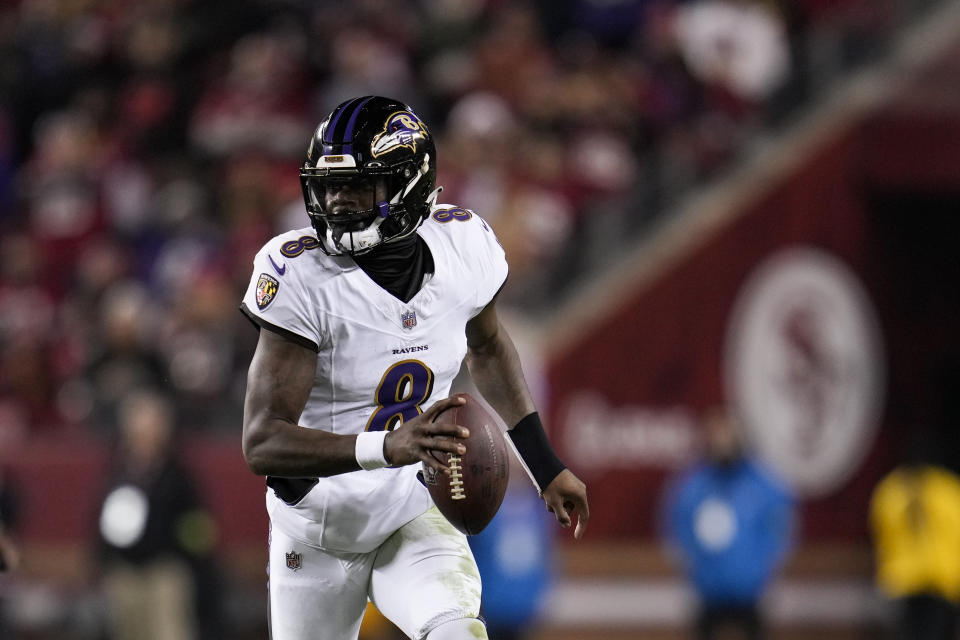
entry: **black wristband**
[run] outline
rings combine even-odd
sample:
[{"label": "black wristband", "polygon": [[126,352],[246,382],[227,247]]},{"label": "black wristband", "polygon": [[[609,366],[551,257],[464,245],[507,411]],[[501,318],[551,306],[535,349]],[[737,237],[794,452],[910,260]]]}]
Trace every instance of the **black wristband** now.
[{"label": "black wristband", "polygon": [[533,477],[541,492],[567,467],[557,456],[548,440],[538,413],[534,412],[525,417],[512,429],[508,433],[522,460]]}]

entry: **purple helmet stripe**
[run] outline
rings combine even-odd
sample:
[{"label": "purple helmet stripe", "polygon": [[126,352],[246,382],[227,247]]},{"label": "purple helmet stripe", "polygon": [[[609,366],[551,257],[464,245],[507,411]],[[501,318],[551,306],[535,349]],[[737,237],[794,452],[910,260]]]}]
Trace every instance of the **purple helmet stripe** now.
[{"label": "purple helmet stripe", "polygon": [[343,154],[347,155],[352,154],[352,139],[354,127],[359,113],[365,104],[373,98],[373,96],[368,96],[354,109],[347,124],[343,139],[345,142],[343,149]]},{"label": "purple helmet stripe", "polygon": [[324,142],[330,144],[335,144],[336,142],[333,136],[338,122],[342,114],[352,105],[357,102],[361,98],[356,98],[343,104],[337,109],[326,128],[324,139]]}]

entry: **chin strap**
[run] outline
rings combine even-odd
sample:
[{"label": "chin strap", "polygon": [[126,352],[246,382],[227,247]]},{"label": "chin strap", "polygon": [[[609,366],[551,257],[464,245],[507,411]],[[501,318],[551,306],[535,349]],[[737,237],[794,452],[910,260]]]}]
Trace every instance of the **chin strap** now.
[{"label": "chin strap", "polygon": [[[329,246],[335,247],[342,252],[354,252],[371,248],[382,241],[382,235],[379,228],[386,218],[388,207],[381,207],[381,213],[369,226],[362,230],[346,233],[341,230],[338,234],[334,234],[331,227],[327,227],[326,238]],[[343,241],[345,237],[348,241],[348,245]],[[387,203],[379,203],[384,206]]]},{"label": "chin strap", "polygon": [[394,203],[398,202],[408,195],[422,176],[423,177],[429,170],[429,164],[430,158],[429,154],[424,154],[424,158],[417,172],[402,191],[397,194],[391,202]]},{"label": "chin strap", "polygon": [[429,195],[426,200],[427,207],[431,209],[436,205],[436,201],[443,188],[442,186],[437,186]]}]

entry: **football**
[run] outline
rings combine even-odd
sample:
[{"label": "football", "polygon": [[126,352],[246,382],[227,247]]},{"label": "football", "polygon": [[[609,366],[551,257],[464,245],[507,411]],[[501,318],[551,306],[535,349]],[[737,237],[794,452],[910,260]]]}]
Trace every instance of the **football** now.
[{"label": "football", "polygon": [[436,451],[431,452],[435,458],[450,467],[452,472],[449,476],[424,468],[424,482],[439,510],[457,529],[467,535],[474,535],[483,530],[496,514],[503,500],[509,480],[509,455],[503,434],[497,422],[480,402],[466,393],[454,394],[466,399],[466,403],[445,410],[436,417],[435,421],[447,421],[466,427],[471,435],[463,441],[467,451],[462,457]]}]

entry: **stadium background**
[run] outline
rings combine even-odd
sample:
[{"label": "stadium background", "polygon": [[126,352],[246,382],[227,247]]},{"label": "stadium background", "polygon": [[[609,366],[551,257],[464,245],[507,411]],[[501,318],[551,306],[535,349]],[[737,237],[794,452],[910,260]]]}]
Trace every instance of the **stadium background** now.
[{"label": "stadium background", "polygon": [[[296,171],[306,140],[321,115],[350,94],[381,93],[413,103],[438,137],[444,200],[472,208],[492,222],[513,266],[502,304],[524,350],[561,453],[590,486],[594,520],[583,544],[558,539],[555,580],[535,638],[682,637],[691,597],[657,538],[656,506],[664,479],[697,457],[698,412],[721,402],[754,417],[757,380],[736,367],[751,360],[750,344],[784,355],[770,371],[787,372],[791,343],[784,326],[749,321],[785,281],[760,286],[772,259],[802,247],[828,282],[799,313],[813,318],[814,358],[799,385],[820,395],[818,425],[849,436],[847,447],[824,438],[795,450],[789,434],[777,444],[753,424],[757,446],[790,473],[789,455],[823,471],[824,482],[801,485],[799,545],[766,602],[777,638],[872,638],[887,613],[873,585],[867,501],[880,476],[899,462],[917,432],[940,444],[949,465],[957,467],[957,451],[945,435],[957,421],[960,345],[955,333],[960,277],[955,250],[960,181],[960,2],[829,0],[751,3],[763,17],[718,33],[696,27],[696,12],[713,3],[660,0],[532,2],[458,1],[322,3],[274,2],[113,2],[49,0],[2,3],[0,22],[0,461],[18,486],[22,506],[16,532],[25,554],[23,569],[0,583],[13,625],[29,638],[96,638],[101,605],[90,555],[99,496],[115,432],[115,404],[137,385],[160,386],[177,400],[180,445],[215,517],[230,637],[264,637],[262,587],[266,529],[261,480],[246,472],[238,448],[244,374],[256,335],[236,310],[254,252],[271,234],[304,224]],[[725,37],[749,53],[746,63],[716,64]],[[856,397],[856,409],[836,409],[823,382]],[[795,418],[804,412],[801,400],[760,403]],[[822,363],[852,366],[839,383]]]}]

